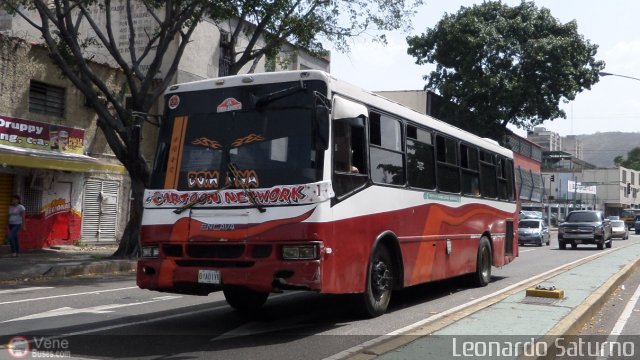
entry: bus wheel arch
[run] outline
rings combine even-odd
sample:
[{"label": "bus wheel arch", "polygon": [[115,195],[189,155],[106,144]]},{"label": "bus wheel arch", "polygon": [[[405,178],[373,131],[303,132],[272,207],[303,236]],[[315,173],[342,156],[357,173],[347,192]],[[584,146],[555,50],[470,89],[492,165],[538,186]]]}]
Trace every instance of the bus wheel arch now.
[{"label": "bus wheel arch", "polygon": [[385,246],[390,253],[394,272],[394,283],[393,290],[404,288],[404,270],[401,250],[397,236],[392,231],[385,231],[377,237],[372,247],[374,249],[379,246]]},{"label": "bus wheel arch", "polygon": [[379,316],[385,313],[390,302],[392,291],[402,285],[401,275],[402,270],[399,246],[397,238],[393,233],[387,232],[380,235],[373,244],[367,267],[364,293],[360,294],[359,309],[363,315],[370,318]]}]

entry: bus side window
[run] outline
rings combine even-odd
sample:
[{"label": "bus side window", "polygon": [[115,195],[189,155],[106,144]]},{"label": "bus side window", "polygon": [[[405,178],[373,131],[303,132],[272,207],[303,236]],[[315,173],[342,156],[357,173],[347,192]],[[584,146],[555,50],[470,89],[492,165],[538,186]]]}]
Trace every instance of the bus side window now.
[{"label": "bus side window", "polygon": [[388,116],[373,112],[370,112],[369,132],[370,138],[371,178],[373,182],[382,184],[401,185],[405,185],[404,154],[402,144],[402,124],[398,119]]},{"label": "bus side window", "polygon": [[456,193],[460,193],[460,175],[458,163],[457,148],[457,143],[455,139],[443,136],[438,134],[436,138],[437,170],[437,181],[438,189],[442,191]]},{"label": "bus side window", "polygon": [[480,164],[481,196],[488,198],[497,198],[497,184],[496,161],[494,155],[486,151],[480,151]]},{"label": "bus side window", "polygon": [[333,126],[333,136],[334,140],[333,147],[333,185],[335,193],[339,197],[350,192],[366,183],[367,179],[367,172],[365,146],[366,139],[365,134],[364,120],[361,118],[353,118],[351,119],[345,119],[335,120]]},{"label": "bus side window", "polygon": [[433,141],[431,132],[420,129],[412,125],[407,125],[406,145],[407,163],[407,174],[409,186],[424,189],[435,189],[435,166]]},{"label": "bus side window", "polygon": [[478,196],[480,195],[479,174],[478,152],[477,148],[471,146],[466,144],[460,144],[461,175],[462,189],[463,194]]},{"label": "bus side window", "polygon": [[499,157],[497,166],[498,190],[498,197],[503,200],[512,200],[514,199],[512,162],[505,158]]}]

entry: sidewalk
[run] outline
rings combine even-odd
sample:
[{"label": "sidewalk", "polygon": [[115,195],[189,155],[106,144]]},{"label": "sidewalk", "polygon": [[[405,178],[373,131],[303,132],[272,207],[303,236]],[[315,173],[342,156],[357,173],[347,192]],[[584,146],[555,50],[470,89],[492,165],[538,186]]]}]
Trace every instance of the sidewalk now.
[{"label": "sidewalk", "polygon": [[136,268],[136,260],[108,259],[118,248],[114,245],[98,245],[76,246],[64,245],[43,249],[22,251],[19,257],[12,257],[7,246],[0,246],[0,282],[22,282],[40,279],[68,277],[84,275],[90,275],[134,272]]},{"label": "sidewalk", "polygon": [[[379,338],[371,341],[361,349],[348,355],[350,360],[406,360],[472,358],[521,358],[554,358],[556,353],[566,349],[570,346],[589,346],[588,342],[598,340],[591,338],[582,343],[576,337],[582,325],[598,311],[610,295],[631,275],[640,277],[640,272],[633,272],[640,267],[640,242],[622,249],[614,247],[606,256],[595,257],[585,262],[578,260],[569,270],[551,271],[532,286],[540,285],[548,289],[562,289],[565,295],[560,298],[550,298],[526,296],[526,289],[532,287],[528,284],[515,284],[511,290],[477,302],[466,308],[458,309],[454,312],[435,315],[421,325]],[[527,347],[534,348],[532,356],[523,352]],[[489,351],[494,351],[493,356],[487,356]],[[501,357],[507,353],[515,356]],[[504,351],[497,356],[495,351]]]}]

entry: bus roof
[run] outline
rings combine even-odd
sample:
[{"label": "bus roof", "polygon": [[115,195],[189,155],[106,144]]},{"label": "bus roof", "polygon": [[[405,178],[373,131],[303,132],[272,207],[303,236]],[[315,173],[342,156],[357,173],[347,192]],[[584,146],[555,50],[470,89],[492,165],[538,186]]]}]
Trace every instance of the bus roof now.
[{"label": "bus roof", "polygon": [[470,143],[510,158],[514,157],[512,151],[501,146],[494,140],[483,138],[437,119],[409,108],[395,101],[369,91],[334,77],[328,73],[318,70],[299,70],[297,71],[288,71],[246,74],[236,75],[209,79],[173,85],[165,91],[165,95],[176,93],[206,90],[221,88],[265,84],[277,82],[289,82],[303,80],[320,80],[326,82],[330,93],[336,93],[357,102],[361,102],[365,104],[415,122]]}]

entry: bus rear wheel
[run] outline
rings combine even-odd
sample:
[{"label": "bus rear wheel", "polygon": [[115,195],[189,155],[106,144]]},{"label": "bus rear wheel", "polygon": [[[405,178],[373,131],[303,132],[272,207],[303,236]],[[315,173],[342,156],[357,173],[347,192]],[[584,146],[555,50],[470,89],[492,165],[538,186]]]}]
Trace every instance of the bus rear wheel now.
[{"label": "bus rear wheel", "polygon": [[235,309],[241,312],[245,312],[250,313],[259,310],[265,303],[269,295],[269,293],[258,292],[247,288],[234,286],[231,286],[223,288],[223,293],[228,304]]},{"label": "bus rear wheel", "polygon": [[362,309],[365,316],[370,317],[376,317],[385,313],[390,302],[394,281],[394,271],[390,253],[385,246],[378,246],[374,251],[368,266],[366,285],[365,293],[361,295],[362,299]]},{"label": "bus rear wheel", "polygon": [[492,258],[491,247],[488,239],[483,236],[480,240],[477,256],[476,272],[472,274],[471,281],[474,286],[481,287],[488,285],[491,279],[491,274]]}]

